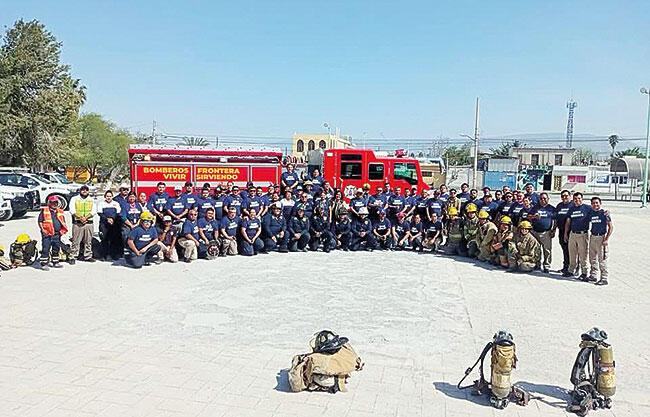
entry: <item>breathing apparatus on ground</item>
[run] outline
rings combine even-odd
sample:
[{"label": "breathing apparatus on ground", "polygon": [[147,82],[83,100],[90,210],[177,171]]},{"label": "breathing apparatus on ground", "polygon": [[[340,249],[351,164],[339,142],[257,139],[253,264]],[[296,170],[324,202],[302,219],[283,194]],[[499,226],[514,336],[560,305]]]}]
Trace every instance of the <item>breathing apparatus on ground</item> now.
[{"label": "breathing apparatus on ground", "polygon": [[574,387],[571,393],[571,402],[567,410],[584,417],[591,409],[611,408],[611,397],[616,393],[615,368],[612,346],[605,342],[608,336],[605,331],[595,327],[581,335],[580,351],[579,351],[572,369],[570,380]]},{"label": "breathing apparatus on ground", "polygon": [[[504,330],[500,330],[493,336],[493,340],[488,342],[472,367],[467,369],[464,376],[459,382],[457,386],[460,389],[472,388],[472,395],[481,395],[489,393],[490,397],[490,403],[495,407],[499,409],[503,409],[512,401],[522,406],[527,404],[531,398],[529,394],[522,389],[512,385],[510,378],[512,369],[516,368],[517,358],[515,352],[515,344],[512,335]],[[471,385],[461,386],[462,383],[479,363],[480,361],[480,378]],[[491,379],[489,383],[485,378],[483,367],[484,359],[489,351],[491,354]]]}]

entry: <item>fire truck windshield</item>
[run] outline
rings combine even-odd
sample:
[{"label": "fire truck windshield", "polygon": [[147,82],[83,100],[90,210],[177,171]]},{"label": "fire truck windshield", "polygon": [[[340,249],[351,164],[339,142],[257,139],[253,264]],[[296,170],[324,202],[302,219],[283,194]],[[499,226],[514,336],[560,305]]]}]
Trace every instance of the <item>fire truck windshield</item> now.
[{"label": "fire truck windshield", "polygon": [[403,180],[407,181],[411,185],[418,185],[418,177],[415,163],[394,163],[394,173],[393,175],[395,180]]}]

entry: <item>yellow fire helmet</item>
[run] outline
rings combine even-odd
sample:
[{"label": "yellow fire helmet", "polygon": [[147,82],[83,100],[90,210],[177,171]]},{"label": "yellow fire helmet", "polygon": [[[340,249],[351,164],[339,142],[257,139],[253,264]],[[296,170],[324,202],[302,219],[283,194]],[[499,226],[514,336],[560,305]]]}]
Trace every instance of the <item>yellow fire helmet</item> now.
[{"label": "yellow fire helmet", "polygon": [[16,239],[16,243],[20,244],[24,244],[30,242],[31,240],[31,238],[26,234],[19,234]]},{"label": "yellow fire helmet", "polygon": [[456,207],[450,207],[448,210],[448,215],[451,216],[456,216],[458,215],[458,211]]},{"label": "yellow fire helmet", "polygon": [[140,218],[141,220],[148,221],[153,221],[155,217],[154,216],[151,212],[147,211],[145,211],[141,213]]},{"label": "yellow fire helmet", "polygon": [[503,216],[501,219],[501,224],[511,224],[512,222],[511,218],[508,216]]},{"label": "yellow fire helmet", "polygon": [[488,211],[482,210],[478,212],[478,218],[481,219],[488,219],[489,217]]},{"label": "yellow fire helmet", "polygon": [[477,210],[477,206],[473,203],[468,203],[466,207],[466,212],[476,212]]},{"label": "yellow fire helmet", "polygon": [[519,223],[519,227],[522,228],[526,229],[530,229],[532,228],[532,224],[527,220],[524,220]]},{"label": "yellow fire helmet", "polygon": [[363,189],[366,190],[370,190],[371,187],[369,183],[364,183],[363,185]]}]

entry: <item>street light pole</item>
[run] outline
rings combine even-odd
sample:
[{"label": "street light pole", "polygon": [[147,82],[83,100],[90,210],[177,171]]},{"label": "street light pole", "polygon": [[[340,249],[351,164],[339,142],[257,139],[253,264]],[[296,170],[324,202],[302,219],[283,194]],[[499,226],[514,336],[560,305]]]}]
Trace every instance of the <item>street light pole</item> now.
[{"label": "street light pole", "polygon": [[644,167],[644,176],[643,187],[641,195],[642,208],[645,208],[647,206],[646,201],[646,195],[648,188],[648,163],[650,148],[650,90],[644,87],[640,89],[640,93],[648,95],[648,112],[647,116],[646,137],[646,147]]},{"label": "street light pole", "polygon": [[[477,184],[478,157],[479,141],[479,97],[476,98],[475,119],[474,140],[475,144],[474,155],[473,178],[473,188],[478,189]],[[646,158],[646,165],[647,163],[647,156]]]}]

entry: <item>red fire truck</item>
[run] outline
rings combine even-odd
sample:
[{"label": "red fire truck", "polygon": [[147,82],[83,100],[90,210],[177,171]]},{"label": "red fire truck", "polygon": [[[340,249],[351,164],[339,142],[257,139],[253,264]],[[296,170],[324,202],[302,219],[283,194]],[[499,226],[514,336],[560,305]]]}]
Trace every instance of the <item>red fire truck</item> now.
[{"label": "red fire truck", "polygon": [[348,198],[353,198],[355,189],[368,183],[373,191],[378,186],[382,186],[388,181],[392,187],[408,188],[417,187],[418,193],[431,188],[423,180],[418,160],[399,156],[376,156],[372,150],[356,149],[330,149],[324,151],[322,168],[324,179],[330,182],[332,187],[344,190],[344,195]]},{"label": "red fire truck", "polygon": [[197,189],[207,182],[213,187],[220,183],[232,182],[240,187],[245,186],[250,180],[256,186],[261,186],[265,189],[271,183],[279,183],[282,170],[282,152],[278,149],[259,146],[253,147],[236,147],[212,149],[204,149],[182,146],[158,145],[145,145],[139,144],[130,146],[129,154],[131,181],[132,189],[138,193],[143,191],[148,194],[154,191],[158,182],[164,182],[167,187],[167,192],[171,192],[176,185],[183,186],[186,181],[191,181]]}]

